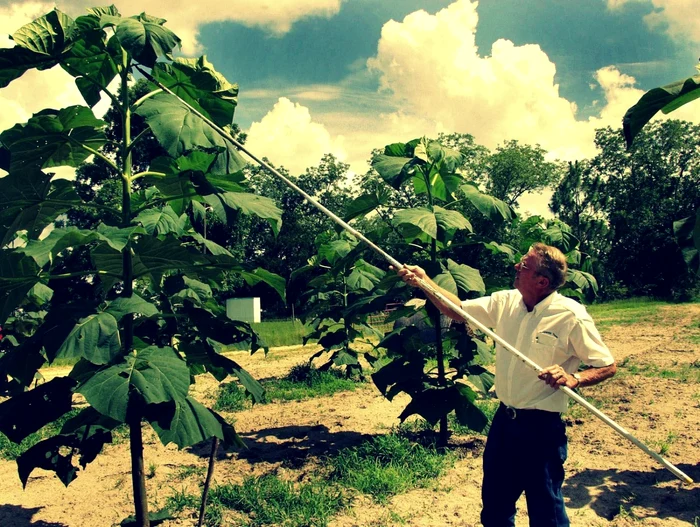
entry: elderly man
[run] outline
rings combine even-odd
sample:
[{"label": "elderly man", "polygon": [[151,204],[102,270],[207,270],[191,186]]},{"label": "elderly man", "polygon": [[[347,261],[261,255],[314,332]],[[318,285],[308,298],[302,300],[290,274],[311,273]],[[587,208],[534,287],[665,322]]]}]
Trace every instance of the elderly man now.
[{"label": "elderly man", "polygon": [[[596,384],[614,375],[616,371],[615,362],[584,306],[556,292],[566,281],[567,265],[565,256],[554,247],[537,242],[515,266],[516,273],[513,290],[497,292],[489,296],[463,302],[456,296],[438,286],[418,266],[407,266],[397,271],[404,281],[413,286],[418,286],[418,279],[423,279],[457,305],[536,363],[545,369],[538,375],[511,353],[496,345],[496,393],[501,402],[491,425],[483,458],[484,473],[482,491],[483,507],[481,517],[484,527],[511,527],[515,525],[516,501],[525,492],[531,527],[569,526],[561,489],[564,478],[563,464],[567,456],[567,440],[561,414],[567,410],[568,397],[557,388],[563,385],[573,389]],[[429,298],[442,313],[458,320],[463,318],[438,297],[426,291]],[[578,371],[581,362],[590,368]]]}]

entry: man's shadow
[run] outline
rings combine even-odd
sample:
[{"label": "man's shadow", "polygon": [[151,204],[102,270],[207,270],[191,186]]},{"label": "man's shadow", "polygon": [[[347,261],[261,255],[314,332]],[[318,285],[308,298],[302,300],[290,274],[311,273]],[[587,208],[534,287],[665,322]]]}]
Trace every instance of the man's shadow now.
[{"label": "man's shadow", "polygon": [[[685,485],[666,469],[658,468],[651,472],[604,470],[588,469],[566,479],[564,493],[569,499],[566,508],[577,509],[587,505],[603,518],[611,519],[619,514],[635,514],[633,508],[640,507],[644,509],[643,515],[662,519],[673,518],[693,524],[700,519],[700,486],[697,482],[700,478],[700,464],[696,465],[683,464],[676,466],[697,483]],[[677,480],[677,485],[657,485]],[[598,488],[594,496],[591,492],[591,487]]]},{"label": "man's shadow", "polygon": [[4,527],[23,527],[27,526],[36,527],[69,527],[68,524],[42,521],[32,521],[33,516],[43,508],[41,507],[31,508],[27,508],[17,505],[5,504],[7,505],[0,505],[0,525]]}]

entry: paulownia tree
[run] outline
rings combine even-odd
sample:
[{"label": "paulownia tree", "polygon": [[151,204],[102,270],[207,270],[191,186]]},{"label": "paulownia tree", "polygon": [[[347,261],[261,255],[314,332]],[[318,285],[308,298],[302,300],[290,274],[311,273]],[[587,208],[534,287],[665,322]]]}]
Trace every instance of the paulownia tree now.
[{"label": "paulownia tree", "polygon": [[[125,422],[129,428],[136,525],[150,525],[143,467],[142,423],[149,423],[163,442],[185,447],[214,437],[231,446],[240,442],[231,424],[187,394],[195,374],[209,372],[220,380],[233,373],[254,397],[262,396],[262,387],[237,364],[219,353],[223,345],[248,341],[253,352],[263,346],[248,324],[229,320],[212,295],[224,272],[237,274],[249,283],[266,282],[283,294],[285,282],[277,276],[239,261],[225,249],[193,230],[191,220],[210,209],[225,222],[241,213],[264,217],[277,233],[282,213],[271,200],[248,192],[240,154],[178,99],[154,87],[137,101],[130,100],[128,87],[138,68],[148,72],[220,127],[231,126],[238,88],[226,80],[205,58],[173,60],[171,53],[181,40],[164,26],[165,20],[144,14],[125,18],[113,7],[92,9],[74,20],[56,9],[13,33],[14,48],[0,50],[0,87],[4,87],[30,69],[44,70],[58,65],[72,76],[87,105],[44,110],[0,135],[0,167],[9,173],[0,180],[0,321],[5,335],[0,362],[0,384],[9,398],[0,405],[0,431],[16,442],[68,412],[77,393],[84,397],[89,406],[65,423],[59,434],[35,445],[18,458],[19,477],[24,485],[35,467],[53,470],[66,486],[78,475],[77,461],[83,468],[96,457],[116,426]],[[109,166],[120,183],[121,202],[114,206],[81,200],[71,180],[55,179],[50,169],[60,166],[76,167],[93,154]],[[145,134],[132,135],[132,115],[139,114],[167,154],[151,161],[146,171],[134,172],[131,155]],[[103,219],[93,230],[59,226],[48,232],[56,219],[74,207],[101,209]],[[90,110],[106,94],[120,114],[122,134],[110,139],[104,134],[105,123]],[[37,385],[38,368],[59,358],[77,361],[69,374]],[[81,281],[83,297],[52,299],[52,288],[63,279]],[[85,251],[90,258],[65,258],[76,251]]]},{"label": "paulownia tree", "polygon": [[[493,250],[499,250],[499,246],[472,235],[472,224],[456,207],[461,200],[467,200],[482,214],[493,221],[500,222],[512,219],[513,211],[506,203],[480,191],[460,170],[464,158],[461,153],[428,139],[418,139],[405,143],[387,145],[383,153],[374,157],[372,165],[387,186],[397,189],[411,183],[414,193],[424,202],[422,206],[392,210],[381,214],[391,222],[370,235],[379,240],[386,236],[384,228],[396,230],[412,254],[412,263],[420,264],[439,285],[460,296],[485,294],[485,286],[478,270],[450,259],[453,241],[458,233],[463,233],[470,243],[486,245]],[[403,327],[385,335],[378,346],[385,349],[393,360],[373,375],[373,380],[382,393],[390,399],[402,391],[410,395],[411,401],[400,416],[401,421],[413,414],[419,414],[433,425],[440,422],[440,443],[447,443],[447,415],[454,411],[459,422],[479,431],[488,424],[487,418],[474,403],[478,395],[477,390],[485,394],[493,384],[493,376],[478,361],[490,361],[490,350],[484,343],[465,332],[445,331],[440,321],[440,313],[428,302],[427,317],[434,329],[434,346],[421,338],[421,330],[414,326]],[[358,197],[347,208],[347,219],[360,217],[383,207],[387,202],[389,193],[378,190]],[[394,300],[397,277],[393,274],[377,285],[363,302],[373,302],[378,305]],[[413,308],[394,312],[390,320],[415,313]],[[427,368],[431,355],[438,362],[434,368]],[[399,283],[407,294],[408,289]]]}]

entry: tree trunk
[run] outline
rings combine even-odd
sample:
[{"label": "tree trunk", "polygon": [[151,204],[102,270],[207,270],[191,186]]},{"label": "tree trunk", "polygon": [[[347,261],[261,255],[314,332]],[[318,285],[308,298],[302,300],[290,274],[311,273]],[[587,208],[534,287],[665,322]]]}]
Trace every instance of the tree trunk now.
[{"label": "tree trunk", "polygon": [[146,489],[143,452],[143,444],[140,418],[133,418],[129,420],[130,436],[130,448],[132,467],[132,482],[134,498],[136,525],[139,527],[150,527]]}]

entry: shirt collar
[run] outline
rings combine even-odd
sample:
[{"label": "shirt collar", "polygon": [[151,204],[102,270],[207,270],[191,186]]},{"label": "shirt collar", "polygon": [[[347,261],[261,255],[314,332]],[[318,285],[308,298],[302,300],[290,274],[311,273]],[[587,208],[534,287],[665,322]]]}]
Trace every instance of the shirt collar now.
[{"label": "shirt collar", "polygon": [[[541,315],[551,304],[559,293],[557,291],[553,291],[552,293],[543,299],[537,304],[534,307],[532,312],[529,312],[533,315]],[[520,296],[520,305],[521,309],[527,312],[527,308],[523,300],[521,293],[516,290]]]}]

